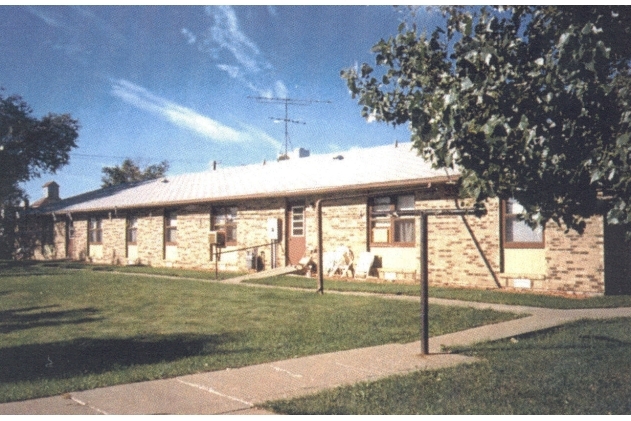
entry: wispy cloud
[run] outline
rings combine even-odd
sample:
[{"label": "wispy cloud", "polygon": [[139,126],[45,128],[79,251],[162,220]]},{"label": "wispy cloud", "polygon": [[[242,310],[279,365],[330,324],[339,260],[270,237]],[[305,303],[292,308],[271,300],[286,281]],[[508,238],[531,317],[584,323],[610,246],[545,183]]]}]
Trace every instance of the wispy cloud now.
[{"label": "wispy cloud", "polygon": [[195,44],[197,38],[190,30],[186,28],[182,28],[181,33],[186,37],[188,45],[189,44]]},{"label": "wispy cloud", "polygon": [[194,132],[209,139],[222,142],[239,142],[243,140],[243,136],[237,131],[190,109],[169,101],[154,94],[142,87],[125,80],[114,80],[112,88],[112,94],[133,106],[151,112],[180,127]]},{"label": "wispy cloud", "polygon": [[67,29],[67,23],[63,21],[62,17],[56,13],[51,10],[43,9],[43,8],[30,6],[26,9],[31,13],[40,19],[49,26],[62,29]]},{"label": "wispy cloud", "polygon": [[280,151],[282,147],[281,142],[269,135],[262,130],[256,127],[246,124],[242,124],[245,131],[245,137],[258,145],[265,143],[274,148],[275,151]]},{"label": "wispy cloud", "polygon": [[[260,96],[271,97],[288,97],[288,90],[281,80],[274,80],[271,76],[274,67],[265,57],[259,46],[242,31],[235,10],[229,6],[207,6],[205,11],[212,21],[211,25],[206,33],[198,37],[189,28],[182,28],[181,32],[190,44],[199,44],[201,49],[211,55],[217,62],[216,67],[227,74],[230,78],[237,81]],[[271,16],[276,16],[276,10],[272,8],[268,10]]]},{"label": "wispy cloud", "polygon": [[[29,6],[27,10],[51,28],[55,28],[58,32],[51,40],[52,48],[62,51],[69,57],[83,64],[90,64],[94,53],[100,45],[107,43],[113,51],[120,49],[127,45],[127,39],[108,22],[100,18],[89,8],[78,6],[66,8]],[[90,41],[97,37],[102,40],[99,46]]]},{"label": "wispy cloud", "polygon": [[281,143],[263,131],[252,126],[243,124],[241,130],[237,130],[196,112],[189,108],[180,105],[154,94],[145,88],[123,79],[112,81],[112,95],[135,107],[155,114],[181,128],[194,132],[203,137],[212,141],[227,143],[250,143],[259,146],[263,143],[273,147],[275,151],[281,147]]},{"label": "wispy cloud", "polygon": [[233,8],[228,6],[220,6],[216,7],[206,7],[206,13],[213,18],[213,26],[209,29],[211,46],[219,51],[224,50],[228,51],[237,62],[237,63],[250,72],[258,72],[265,68],[271,67],[263,57],[256,43],[249,39],[241,30],[235,13]]}]

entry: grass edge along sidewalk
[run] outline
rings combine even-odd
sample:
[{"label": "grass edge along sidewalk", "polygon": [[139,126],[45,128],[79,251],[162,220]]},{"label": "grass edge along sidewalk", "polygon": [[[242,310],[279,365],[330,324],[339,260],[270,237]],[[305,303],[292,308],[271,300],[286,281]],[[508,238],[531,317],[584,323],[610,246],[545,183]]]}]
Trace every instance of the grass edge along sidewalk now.
[{"label": "grass edge along sidewalk", "polygon": [[[464,301],[544,308],[567,309],[609,308],[626,307],[631,307],[631,296],[563,296],[532,292],[528,291],[520,292],[513,290],[483,289],[430,286],[429,297]],[[420,293],[418,284],[396,283],[377,283],[361,281],[334,279],[325,279],[325,291],[368,293],[418,297]],[[316,280],[300,276],[279,276],[269,278],[245,281],[249,284],[308,289],[315,289]]]},{"label": "grass edge along sidewalk", "polygon": [[545,330],[468,346],[450,347],[450,353],[478,358],[476,363],[433,371],[421,371],[324,391],[304,397],[267,402],[259,406],[278,413],[291,415],[342,414],[368,415],[425,414],[455,415],[470,414],[484,415],[529,414],[631,414],[631,366],[627,363],[631,358],[631,317],[607,320],[580,320]]},{"label": "grass edge along sidewalk", "polygon": [[[376,297],[322,296],[303,291],[274,290],[160,278],[151,278],[102,271],[64,270],[42,267],[36,271],[4,270],[0,273],[0,306],[3,310],[0,320],[0,359],[13,362],[0,367],[0,396],[3,401],[20,400],[112,385],[250,365],[287,358],[389,343],[406,343],[418,339],[417,306],[414,302],[395,302]],[[516,317],[491,311],[434,306],[432,336]]]}]

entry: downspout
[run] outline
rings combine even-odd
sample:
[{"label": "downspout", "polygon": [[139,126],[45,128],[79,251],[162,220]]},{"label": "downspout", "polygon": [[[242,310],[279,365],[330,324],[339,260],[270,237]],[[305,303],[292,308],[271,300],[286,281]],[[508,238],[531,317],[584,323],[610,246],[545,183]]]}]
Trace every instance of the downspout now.
[{"label": "downspout", "polygon": [[318,287],[317,291],[320,295],[324,293],[324,289],[323,256],[323,248],[322,207],[322,199],[318,199],[316,202],[317,235],[317,257],[318,279]]}]

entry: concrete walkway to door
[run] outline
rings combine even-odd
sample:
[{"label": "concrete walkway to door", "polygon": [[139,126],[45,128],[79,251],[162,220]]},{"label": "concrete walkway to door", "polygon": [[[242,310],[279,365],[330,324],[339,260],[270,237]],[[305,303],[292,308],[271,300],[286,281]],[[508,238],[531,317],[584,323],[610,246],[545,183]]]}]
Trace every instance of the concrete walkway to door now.
[{"label": "concrete walkway to door", "polygon": [[316,355],[232,369],[182,376],[170,379],[143,382],[70,393],[60,396],[4,404],[0,404],[0,414],[84,414],[232,414],[241,415],[270,414],[257,406],[267,401],[302,396],[339,386],[422,370],[435,370],[459,364],[475,363],[477,359],[462,355],[441,353],[443,346],[466,346],[481,342],[508,338],[549,328],[580,319],[601,319],[623,317],[631,317],[631,308],[572,310],[559,310],[433,299],[429,303],[491,309],[530,315],[523,318],[430,338],[430,356],[420,356],[420,343],[391,344]]}]

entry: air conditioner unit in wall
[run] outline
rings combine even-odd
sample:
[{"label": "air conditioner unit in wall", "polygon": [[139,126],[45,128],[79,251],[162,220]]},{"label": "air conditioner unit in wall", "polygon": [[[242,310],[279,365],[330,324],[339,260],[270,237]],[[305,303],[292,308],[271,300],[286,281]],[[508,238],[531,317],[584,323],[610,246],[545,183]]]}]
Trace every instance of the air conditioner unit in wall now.
[{"label": "air conditioner unit in wall", "polygon": [[210,231],[209,234],[209,243],[213,245],[215,245],[219,248],[224,248],[225,246],[226,240],[225,233],[221,231]]}]

